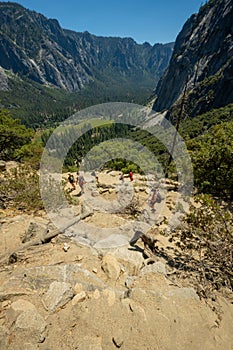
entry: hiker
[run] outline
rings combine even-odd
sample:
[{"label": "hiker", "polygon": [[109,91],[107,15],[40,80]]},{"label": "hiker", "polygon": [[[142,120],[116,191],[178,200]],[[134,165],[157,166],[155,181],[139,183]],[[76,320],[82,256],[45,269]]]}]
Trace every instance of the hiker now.
[{"label": "hiker", "polygon": [[133,181],[133,174],[132,170],[130,170],[129,175],[130,181]]},{"label": "hiker", "polygon": [[155,210],[154,206],[157,201],[157,191],[156,189],[152,189],[152,195],[150,200],[149,201],[149,205],[151,209],[152,212],[156,211],[156,208]]},{"label": "hiker", "polygon": [[81,194],[85,193],[84,192],[84,187],[85,181],[83,175],[80,174],[80,172],[77,172],[77,175],[76,184],[78,184],[81,190]]},{"label": "hiker", "polygon": [[157,194],[157,198],[156,202],[159,203],[163,200],[162,199],[161,195],[159,191],[159,189],[156,190]]},{"label": "hiker", "polygon": [[72,190],[75,190],[76,188],[75,184],[75,180],[73,174],[69,173],[68,176],[68,180],[72,187]]},{"label": "hiker", "polygon": [[120,174],[119,180],[123,182],[124,182],[124,175],[122,171]]}]

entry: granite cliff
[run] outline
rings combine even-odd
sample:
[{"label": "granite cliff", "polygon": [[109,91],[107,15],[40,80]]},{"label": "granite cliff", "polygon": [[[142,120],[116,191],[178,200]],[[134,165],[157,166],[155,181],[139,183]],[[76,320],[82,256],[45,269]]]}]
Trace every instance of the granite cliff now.
[{"label": "granite cliff", "polygon": [[165,44],[157,44],[153,46],[148,43],[138,44],[131,38],[103,37],[98,37],[87,32],[81,33],[63,29],[55,19],[48,19],[42,15],[26,9],[18,4],[9,2],[1,2],[0,7],[1,38],[0,43],[1,56],[0,61],[1,67],[40,83],[61,88],[69,92],[78,91],[91,81],[100,81],[104,83],[115,78],[119,85],[125,86],[139,82],[146,87],[150,87],[151,91],[167,66],[172,53],[173,43]]},{"label": "granite cliff", "polygon": [[190,116],[194,116],[205,112],[215,108],[221,107],[233,102],[233,15],[233,0],[211,0],[204,4],[200,9],[198,14],[193,14],[184,25],[176,40],[172,57],[169,66],[157,85],[156,92],[157,99],[154,104],[153,108],[158,111],[170,109],[177,102],[179,103],[187,82],[186,107],[187,111]]}]

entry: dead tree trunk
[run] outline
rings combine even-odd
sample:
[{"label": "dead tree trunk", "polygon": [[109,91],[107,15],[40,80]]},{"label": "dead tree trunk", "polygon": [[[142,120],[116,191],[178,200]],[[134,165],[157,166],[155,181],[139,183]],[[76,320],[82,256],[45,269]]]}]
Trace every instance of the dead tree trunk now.
[{"label": "dead tree trunk", "polygon": [[39,238],[36,238],[30,241],[23,244],[17,249],[11,252],[9,252],[1,256],[0,257],[0,265],[4,264],[9,263],[7,264],[13,263],[17,261],[17,253],[25,250],[29,248],[30,247],[39,245],[47,243],[53,238],[62,233],[70,227],[89,216],[93,214],[93,212],[92,211],[88,211],[82,214],[81,214],[72,220],[62,228],[54,230],[45,234]]}]

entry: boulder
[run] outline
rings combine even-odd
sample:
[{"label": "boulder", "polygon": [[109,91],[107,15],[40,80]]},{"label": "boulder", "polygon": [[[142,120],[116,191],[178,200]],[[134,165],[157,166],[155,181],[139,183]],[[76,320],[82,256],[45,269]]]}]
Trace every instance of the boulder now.
[{"label": "boulder", "polygon": [[15,341],[18,341],[20,339],[29,339],[35,342],[42,342],[44,339],[44,334],[47,325],[44,319],[38,312],[35,306],[31,303],[26,300],[20,299],[11,304],[10,308],[8,309],[6,314],[7,316],[7,320],[13,332],[15,337]]},{"label": "boulder", "polygon": [[127,245],[120,247],[119,247],[114,250],[111,254],[116,257],[116,259],[122,263],[130,275],[136,275],[143,265],[144,261],[143,255],[139,252],[135,250],[130,250]]},{"label": "boulder", "polygon": [[72,305],[74,306],[80,302],[84,301],[86,299],[86,295],[85,291],[81,291],[80,293],[76,294],[72,300]]},{"label": "boulder", "polygon": [[18,299],[17,301],[13,302],[7,311],[6,316],[7,314],[7,319],[10,325],[12,325],[16,320],[19,315],[24,312],[29,311],[36,312],[36,309],[34,305],[26,300],[22,299]]},{"label": "boulder", "polygon": [[15,323],[15,332],[21,334],[22,332],[26,338],[35,340],[35,342],[41,342],[45,339],[43,334],[46,328],[46,323],[44,319],[37,311],[33,310],[26,310],[19,315]]},{"label": "boulder", "polygon": [[121,270],[121,267],[117,260],[113,255],[109,254],[108,254],[103,257],[103,258],[101,267],[109,279],[116,281],[119,278]]},{"label": "boulder", "polygon": [[73,296],[74,294],[72,289],[71,284],[64,282],[60,282],[54,281],[56,282],[51,283],[49,288],[47,292],[44,296],[43,299],[46,309],[53,312],[54,311],[60,307],[64,306]]}]

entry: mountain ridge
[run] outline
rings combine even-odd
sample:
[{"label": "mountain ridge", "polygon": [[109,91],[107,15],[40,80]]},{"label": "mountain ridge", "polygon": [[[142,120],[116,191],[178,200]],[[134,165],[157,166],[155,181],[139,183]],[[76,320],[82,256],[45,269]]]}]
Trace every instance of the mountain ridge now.
[{"label": "mountain ridge", "polygon": [[172,53],[173,43],[152,45],[148,43],[138,44],[131,38],[105,37],[99,37],[87,32],[76,32],[72,30],[62,28],[57,19],[47,19],[44,15],[31,11],[16,3],[6,3],[0,2],[1,16],[1,28],[2,38],[0,43],[1,55],[0,64],[4,69],[11,70],[15,73],[19,73],[39,83],[61,88],[69,92],[79,91],[89,83],[106,75],[104,81],[110,76],[117,76],[123,85],[125,77],[133,84],[135,80],[141,81],[152,90],[155,86],[162,73],[167,66]]}]

